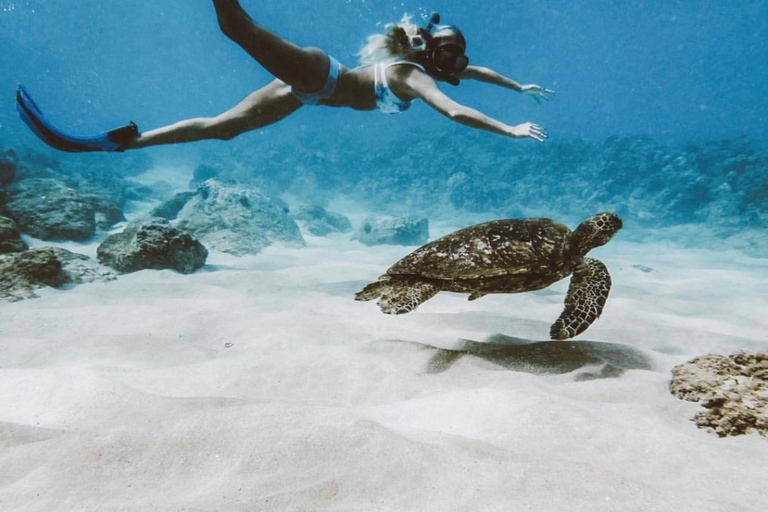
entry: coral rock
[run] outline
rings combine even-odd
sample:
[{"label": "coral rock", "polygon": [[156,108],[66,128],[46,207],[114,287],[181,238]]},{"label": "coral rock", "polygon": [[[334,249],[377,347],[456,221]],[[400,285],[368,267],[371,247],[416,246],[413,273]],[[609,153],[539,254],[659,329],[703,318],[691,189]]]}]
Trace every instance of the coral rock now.
[{"label": "coral rock", "polygon": [[731,356],[711,355],[702,356],[674,368],[672,372],[673,377],[669,387],[672,394],[682,399],[701,403],[705,410],[697,414],[694,419],[698,426],[712,431],[721,437],[740,435],[756,431],[768,438],[768,353],[740,353]]},{"label": "coral rock", "polygon": [[26,251],[28,247],[26,243],[22,241],[15,222],[9,218],[0,216],[0,254]]},{"label": "coral rock", "polygon": [[197,240],[188,234],[172,227],[166,219],[156,218],[146,222],[128,226],[123,233],[111,235],[97,248],[97,255],[100,262],[122,273],[128,273],[146,269],[172,269],[184,274],[192,273],[204,265],[208,255],[207,249]]},{"label": "coral rock", "polygon": [[43,240],[69,240],[80,241],[87,240],[94,235],[96,227],[95,210],[92,204],[62,182],[54,179],[30,178],[15,183],[8,188],[8,199],[3,210],[4,214],[15,220],[20,231]]},{"label": "coral rock", "polygon": [[[296,223],[289,215],[288,207],[281,201],[272,199],[263,194],[255,187],[222,184],[210,178],[200,185],[197,192],[190,197],[183,195],[178,195],[164,208],[170,215],[176,210],[177,227],[197,237],[209,248],[234,255],[255,254],[276,241],[295,247],[305,247],[305,242]],[[185,203],[177,210],[179,203]]]},{"label": "coral rock", "polygon": [[45,247],[12,254],[0,255],[0,299],[11,302],[36,297],[35,290],[44,287],[58,288],[70,284],[79,284],[97,281],[109,281],[115,279],[115,274],[111,270],[96,263],[86,256],[74,253],[60,248]]}]

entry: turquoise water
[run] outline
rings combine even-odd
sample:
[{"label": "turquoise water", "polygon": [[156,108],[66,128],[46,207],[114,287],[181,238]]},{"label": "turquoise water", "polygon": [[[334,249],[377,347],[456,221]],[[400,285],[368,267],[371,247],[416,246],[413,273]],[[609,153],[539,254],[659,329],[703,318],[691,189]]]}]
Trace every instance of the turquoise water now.
[{"label": "turquoise water", "polygon": [[[473,84],[450,91],[457,98],[509,122],[532,120],[546,126],[554,137],[600,138],[618,134],[651,134],[662,140],[750,136],[764,139],[768,131],[768,7],[761,1],[613,1],[596,3],[549,0],[511,3],[501,0],[485,0],[479,4],[453,1],[427,3],[374,0],[294,2],[289,10],[280,2],[243,1],[243,5],[261,22],[299,44],[320,46],[349,66],[355,63],[354,55],[367,35],[406,12],[417,14],[439,9],[445,21],[461,27],[468,39],[468,51],[473,63],[490,66],[518,80],[550,86],[558,91],[557,101],[543,108],[501,89]],[[29,86],[53,117],[85,131],[133,118],[145,129],[191,116],[212,114],[228,107],[268,80],[268,74],[219,32],[210,2],[177,0],[104,2],[93,0],[76,2],[3,0],[0,4],[0,94],[11,99],[17,82]],[[444,128],[423,105],[403,119],[344,113],[327,121],[350,140],[362,127],[371,137],[393,131],[407,135],[414,125]],[[328,113],[306,112],[270,137],[289,137],[299,125],[319,123]],[[10,99],[0,113],[4,131],[15,127],[13,105]]]},{"label": "turquoise water", "polygon": [[[306,108],[280,123],[228,142],[203,142],[180,147],[151,148],[143,153],[154,161],[195,166],[201,158],[235,158],[252,166],[261,183],[274,193],[297,192],[314,203],[340,192],[385,209],[431,210],[437,204],[493,216],[544,214],[576,220],[599,209],[613,209],[642,227],[654,228],[695,222],[717,227],[715,236],[730,237],[743,228],[764,230],[768,222],[768,184],[765,147],[768,140],[768,4],[762,1],[580,2],[550,0],[514,3],[498,0],[469,2],[298,1],[288,9],[281,3],[244,0],[242,5],[260,22],[301,45],[318,45],[350,67],[367,35],[410,12],[419,19],[438,9],[446,22],[460,26],[468,39],[468,53],[473,64],[488,66],[523,83],[537,83],[558,91],[553,101],[542,105],[508,90],[477,83],[443,87],[453,98],[512,125],[529,121],[545,126],[551,138],[545,145],[509,140],[453,125],[422,103],[397,117],[345,109]],[[0,141],[5,149],[23,145],[55,157],[30,134],[14,114],[14,87],[23,82],[52,121],[69,132],[87,134],[135,120],[143,131],[190,117],[216,115],[271,79],[267,72],[219,32],[211,2],[178,0],[102,2],[18,1],[0,1],[0,99]],[[87,165],[92,154],[78,160]]]}]

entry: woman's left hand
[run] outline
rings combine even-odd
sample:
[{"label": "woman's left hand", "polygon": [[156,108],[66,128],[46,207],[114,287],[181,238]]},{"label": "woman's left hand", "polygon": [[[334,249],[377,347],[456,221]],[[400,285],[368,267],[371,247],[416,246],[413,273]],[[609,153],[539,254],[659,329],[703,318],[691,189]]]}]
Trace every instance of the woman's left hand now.
[{"label": "woman's left hand", "polygon": [[521,94],[532,96],[539,104],[543,101],[548,101],[552,98],[550,97],[555,94],[555,91],[550,89],[544,88],[536,84],[521,85]]}]

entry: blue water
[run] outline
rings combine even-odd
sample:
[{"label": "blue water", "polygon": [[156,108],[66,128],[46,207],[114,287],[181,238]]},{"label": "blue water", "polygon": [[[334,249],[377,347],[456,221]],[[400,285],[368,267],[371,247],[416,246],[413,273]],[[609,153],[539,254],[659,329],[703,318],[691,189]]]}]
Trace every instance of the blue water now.
[{"label": "blue water", "polygon": [[[278,2],[244,1],[243,5],[262,23],[300,44],[321,46],[349,66],[365,37],[406,12],[442,11],[444,21],[459,25],[466,34],[472,63],[487,65],[520,80],[550,86],[558,91],[557,102],[542,108],[505,90],[471,83],[451,92],[455,97],[508,122],[531,120],[546,126],[553,137],[581,136],[590,138],[629,133],[652,134],[660,138],[715,138],[746,135],[766,138],[768,129],[768,4],[764,1],[610,1],[602,2],[485,0],[481,2],[438,1],[430,3],[375,0],[297,1],[289,11]],[[135,0],[106,3],[98,0],[82,0],[77,2],[4,0],[0,4],[0,96],[12,99],[14,86],[23,81],[42,99],[49,114],[85,131],[130,118],[149,128],[189,116],[214,113],[226,108],[269,79],[267,73],[219,33],[210,2],[181,0]],[[396,130],[406,134],[413,123],[437,121],[423,106],[405,119],[345,113],[333,118],[334,130],[349,128],[346,137],[356,133],[358,127],[381,133]],[[0,112],[0,121],[6,129],[14,122],[13,103],[9,99]],[[325,119],[326,113],[302,113],[288,128]]]},{"label": "blue water", "polygon": [[[193,163],[204,151],[234,151],[279,177],[286,188],[297,168],[318,167],[317,175],[334,177],[326,186],[345,192],[361,177],[395,173],[402,193],[427,193],[402,167],[411,166],[440,185],[460,171],[475,176],[468,184],[501,184],[477,196],[514,195],[494,202],[456,199],[455,206],[513,214],[574,191],[570,177],[588,174],[574,198],[587,198],[571,212],[575,217],[605,206],[642,219],[615,190],[622,180],[630,182],[641,199],[661,198],[676,211],[666,220],[685,222],[742,219],[749,212],[748,226],[768,224],[768,191],[765,150],[768,137],[768,3],[761,1],[616,1],[594,2],[555,0],[420,3],[373,0],[296,1],[288,10],[282,2],[242,1],[243,5],[257,20],[300,45],[318,45],[351,67],[366,36],[408,12],[418,17],[439,9],[445,22],[459,25],[466,35],[471,63],[489,66],[521,82],[542,84],[558,91],[554,101],[541,105],[514,92],[478,83],[463,83],[460,87],[442,86],[453,98],[510,124],[533,121],[547,128],[552,139],[541,147],[530,141],[511,141],[453,125],[422,103],[397,117],[345,109],[305,108],[287,120],[229,143],[211,142],[145,151],[153,158]],[[166,0],[82,0],[77,2],[0,0],[0,124],[0,140],[6,148],[16,145],[41,146],[15,117],[13,97],[16,84],[25,83],[52,121],[74,133],[96,132],[134,120],[145,130],[190,117],[216,115],[271,79],[268,73],[219,31],[210,1]],[[604,149],[605,141],[627,136],[648,136],[656,147],[646,158],[638,145],[631,151]],[[615,192],[599,200],[588,199],[609,180]],[[661,193],[678,188],[685,197],[666,200]],[[317,152],[334,153],[338,158],[317,162]],[[540,180],[552,180],[551,188],[535,190]],[[526,160],[519,167],[509,164],[512,158]],[[713,150],[713,141],[733,141]]]}]

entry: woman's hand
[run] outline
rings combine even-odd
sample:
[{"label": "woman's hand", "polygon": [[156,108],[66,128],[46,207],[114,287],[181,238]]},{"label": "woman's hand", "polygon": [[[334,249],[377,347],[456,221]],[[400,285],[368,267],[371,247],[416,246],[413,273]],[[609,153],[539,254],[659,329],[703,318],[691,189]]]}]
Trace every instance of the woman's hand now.
[{"label": "woman's hand", "polygon": [[531,138],[539,142],[544,142],[548,137],[546,131],[538,125],[531,123],[524,123],[510,128],[509,136],[513,138]]},{"label": "woman's hand", "polygon": [[531,96],[539,103],[543,101],[549,101],[551,96],[555,94],[555,91],[550,89],[544,88],[536,84],[528,84],[526,85],[521,85],[521,90],[520,91],[522,94]]}]

